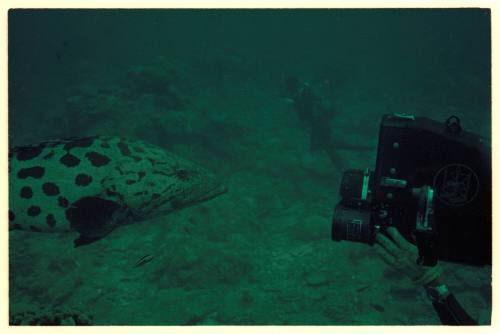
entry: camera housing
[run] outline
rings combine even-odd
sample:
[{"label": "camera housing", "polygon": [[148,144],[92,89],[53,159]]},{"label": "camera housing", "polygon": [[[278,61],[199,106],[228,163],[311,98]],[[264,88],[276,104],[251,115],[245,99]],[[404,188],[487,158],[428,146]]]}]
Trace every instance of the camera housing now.
[{"label": "camera housing", "polygon": [[479,135],[463,130],[458,117],[452,115],[443,123],[427,118],[403,114],[383,115],[380,127],[375,170],[348,170],[343,173],[340,189],[341,198],[335,209],[332,222],[332,239],[336,241],[345,240],[373,244],[377,231],[384,233],[388,226],[395,226],[407,240],[417,245],[423,265],[433,265],[439,260],[479,265],[491,264],[492,193],[491,188],[491,144]]}]

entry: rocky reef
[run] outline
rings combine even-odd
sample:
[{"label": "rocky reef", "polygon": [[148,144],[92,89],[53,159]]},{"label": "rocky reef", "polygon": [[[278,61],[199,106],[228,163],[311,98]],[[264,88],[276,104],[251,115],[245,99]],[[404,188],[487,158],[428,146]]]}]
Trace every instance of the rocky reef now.
[{"label": "rocky reef", "polygon": [[24,325],[59,326],[73,326],[77,325],[88,326],[93,324],[93,316],[74,309],[53,309],[49,310],[44,310],[40,311],[28,310],[18,312],[10,315],[9,324],[12,325]]}]

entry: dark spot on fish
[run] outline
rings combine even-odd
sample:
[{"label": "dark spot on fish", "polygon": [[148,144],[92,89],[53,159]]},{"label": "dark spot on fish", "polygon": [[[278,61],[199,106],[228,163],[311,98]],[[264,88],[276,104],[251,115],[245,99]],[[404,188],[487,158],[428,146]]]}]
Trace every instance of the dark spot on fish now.
[{"label": "dark spot on fish", "polygon": [[142,158],[138,156],[132,156],[133,159],[135,159],[133,160],[137,162],[142,160]]},{"label": "dark spot on fish", "polygon": [[63,207],[67,207],[69,205],[69,201],[65,198],[61,196],[58,198],[58,202],[59,206]]},{"label": "dark spot on fish", "polygon": [[73,167],[77,166],[80,162],[80,159],[77,157],[69,153],[66,154],[60,158],[60,162],[68,167]]},{"label": "dark spot on fish", "polygon": [[180,169],[175,171],[175,176],[180,180],[184,181],[189,179],[191,174],[190,173],[190,172],[184,169]]},{"label": "dark spot on fish", "polygon": [[132,195],[137,196],[148,194],[147,193],[149,192],[147,191],[143,191],[141,192],[137,192]]},{"label": "dark spot on fish", "polygon": [[81,173],[77,175],[75,179],[75,184],[79,186],[85,186],[89,185],[92,181],[92,177],[86,174]]},{"label": "dark spot on fish", "polygon": [[113,197],[118,197],[123,203],[124,201],[123,195],[113,190],[107,189],[106,192],[107,195]]},{"label": "dark spot on fish", "polygon": [[123,175],[124,173],[120,167],[121,166],[116,166],[115,169],[116,170],[118,171],[120,175]]},{"label": "dark spot on fish", "polygon": [[22,230],[22,226],[19,224],[13,224],[12,227],[12,229],[17,230]]},{"label": "dark spot on fish", "polygon": [[96,152],[89,152],[85,155],[92,165],[96,167],[99,167],[107,165],[110,161],[110,158],[104,155],[100,154]]},{"label": "dark spot on fish", "polygon": [[139,179],[138,181],[142,180],[142,179],[146,174],[146,173],[141,171],[141,172],[138,173]]},{"label": "dark spot on fish", "polygon": [[132,180],[126,180],[126,184],[129,185],[136,183],[138,181]]},{"label": "dark spot on fish", "polygon": [[52,159],[55,154],[55,153],[56,152],[52,151],[50,152],[43,157],[43,159],[48,160]]},{"label": "dark spot on fish", "polygon": [[31,188],[27,186],[25,186],[21,188],[20,194],[21,198],[29,199],[30,198],[33,196],[33,193]]},{"label": "dark spot on fish", "polygon": [[30,206],[27,211],[27,214],[32,217],[38,216],[41,212],[41,208],[37,206]]},{"label": "dark spot on fish", "polygon": [[18,178],[23,179],[30,177],[37,179],[41,178],[44,174],[45,170],[43,167],[39,166],[34,166],[36,167],[24,168],[19,170],[17,174]]},{"label": "dark spot on fish", "polygon": [[24,161],[29,160],[35,158],[40,155],[44,147],[44,145],[38,145],[36,146],[30,146],[20,147],[16,149],[17,154],[16,157],[18,161]]},{"label": "dark spot on fish", "polygon": [[84,138],[77,138],[70,141],[64,145],[64,149],[68,151],[74,148],[78,147],[85,148],[89,147],[93,144],[95,137],[88,137]]},{"label": "dark spot on fish", "polygon": [[152,158],[148,157],[146,159],[154,166],[156,164],[156,160]]},{"label": "dark spot on fish", "polygon": [[153,193],[152,196],[153,200],[154,199],[160,198],[161,195],[157,193]]},{"label": "dark spot on fish", "polygon": [[10,209],[9,211],[9,221],[13,221],[15,220],[15,216],[14,211],[13,213]]},{"label": "dark spot on fish", "polygon": [[59,189],[57,185],[51,182],[47,182],[42,185],[42,189],[44,193],[48,196],[55,196],[59,194]]},{"label": "dark spot on fish", "polygon": [[31,231],[37,232],[41,232],[43,231],[39,228],[33,225],[30,225],[29,227]]},{"label": "dark spot on fish", "polygon": [[126,156],[130,156],[130,152],[131,154],[129,147],[125,143],[121,142],[120,141],[117,145],[122,155]]},{"label": "dark spot on fish", "polygon": [[52,214],[48,214],[46,217],[46,222],[48,226],[53,227],[56,225],[56,221],[54,216]]}]

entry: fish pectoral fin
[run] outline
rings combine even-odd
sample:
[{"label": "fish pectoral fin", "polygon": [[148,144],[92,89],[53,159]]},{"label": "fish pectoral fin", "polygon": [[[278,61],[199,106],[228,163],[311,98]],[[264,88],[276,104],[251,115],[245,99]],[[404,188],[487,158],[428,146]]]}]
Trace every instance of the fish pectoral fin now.
[{"label": "fish pectoral fin", "polygon": [[92,243],[102,238],[110,233],[118,224],[117,213],[121,211],[122,206],[117,202],[97,197],[84,197],[73,203],[70,208],[66,211],[66,217],[70,223],[71,229],[80,233],[80,236],[74,240],[75,247]]},{"label": "fish pectoral fin", "polygon": [[81,246],[89,244],[99,240],[104,236],[96,237],[92,237],[81,235],[79,237],[74,240],[74,246],[75,248]]}]

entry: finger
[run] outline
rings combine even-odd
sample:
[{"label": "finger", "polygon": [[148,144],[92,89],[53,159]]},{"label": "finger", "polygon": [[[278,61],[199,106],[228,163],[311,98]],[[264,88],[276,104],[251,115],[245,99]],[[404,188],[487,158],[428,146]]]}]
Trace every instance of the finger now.
[{"label": "finger", "polygon": [[375,238],[376,242],[382,246],[388,253],[394,256],[398,256],[401,252],[394,242],[385,236],[381,233],[377,233]]},{"label": "finger", "polygon": [[385,263],[391,266],[394,266],[396,261],[396,258],[390,254],[382,247],[378,245],[374,245],[374,250]]},{"label": "finger", "polygon": [[393,239],[395,244],[402,249],[406,250],[411,251],[415,246],[406,240],[399,232],[395,227],[387,227],[387,232],[392,239]]}]

